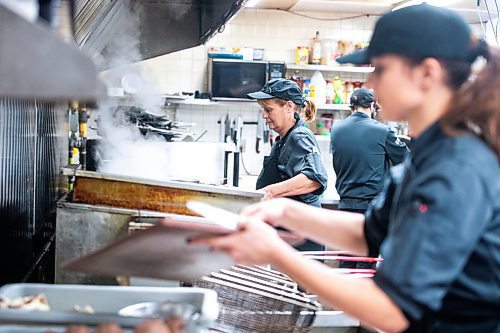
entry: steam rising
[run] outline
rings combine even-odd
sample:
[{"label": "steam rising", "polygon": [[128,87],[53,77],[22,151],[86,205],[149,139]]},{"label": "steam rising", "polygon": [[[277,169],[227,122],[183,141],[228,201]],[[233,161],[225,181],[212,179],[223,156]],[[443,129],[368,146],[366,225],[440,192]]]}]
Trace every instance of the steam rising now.
[{"label": "steam rising", "polygon": [[[99,116],[99,133],[103,138],[100,148],[103,155],[97,171],[118,175],[159,180],[194,180],[212,184],[220,184],[223,176],[223,161],[224,151],[222,145],[213,143],[166,142],[162,137],[152,135],[148,136],[142,135],[136,124],[128,123],[114,117],[115,110],[117,105],[132,105],[143,109],[158,116],[166,113],[160,108],[164,101],[149,82],[153,82],[154,73],[148,73],[145,65],[136,62],[141,59],[139,39],[140,33],[139,18],[141,14],[135,10],[133,14],[127,11],[127,7],[122,4],[119,10],[128,12],[119,16],[124,18],[118,22],[121,32],[114,35],[114,40],[106,49],[100,61],[104,68],[114,68],[101,74],[101,78],[112,88],[123,88],[128,98],[100,103]],[[173,17],[180,17],[188,11],[190,6],[182,5],[177,13],[171,13]]]}]

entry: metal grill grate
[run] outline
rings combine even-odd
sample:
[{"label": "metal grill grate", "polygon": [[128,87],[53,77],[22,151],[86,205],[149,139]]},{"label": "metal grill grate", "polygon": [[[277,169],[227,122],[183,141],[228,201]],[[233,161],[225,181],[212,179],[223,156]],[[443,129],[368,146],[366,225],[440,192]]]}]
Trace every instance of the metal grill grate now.
[{"label": "metal grill grate", "polygon": [[[297,300],[297,293],[270,288],[264,289],[253,288],[249,283],[243,280],[237,283],[235,279],[230,281],[220,278],[205,277],[195,282],[193,286],[215,290],[218,295],[218,299],[221,306],[218,319],[212,328],[219,331],[240,333],[259,332],[273,333],[284,332],[309,332],[315,317],[315,311],[320,310],[319,304],[314,302],[304,303]],[[213,273],[219,277],[224,275]]]}]

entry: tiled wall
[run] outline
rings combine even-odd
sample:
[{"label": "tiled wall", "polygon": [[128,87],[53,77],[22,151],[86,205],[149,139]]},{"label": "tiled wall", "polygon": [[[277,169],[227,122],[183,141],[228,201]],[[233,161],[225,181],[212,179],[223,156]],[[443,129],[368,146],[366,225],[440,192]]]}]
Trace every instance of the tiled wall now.
[{"label": "tiled wall", "polygon": [[[325,21],[308,18],[286,12],[275,10],[252,9],[246,8],[241,11],[225,28],[223,32],[216,35],[205,45],[177,52],[146,61],[142,63],[144,74],[150,76],[154,82],[155,88],[164,93],[171,93],[182,91],[207,91],[207,49],[211,46],[244,47],[260,48],[264,49],[264,58],[268,60],[278,60],[293,63],[295,59],[295,50],[297,46],[309,45],[316,31],[320,31],[320,38],[337,39],[346,39],[355,42],[364,42],[369,40],[375,20],[374,16],[335,21]],[[315,18],[314,13],[309,14]]]}]

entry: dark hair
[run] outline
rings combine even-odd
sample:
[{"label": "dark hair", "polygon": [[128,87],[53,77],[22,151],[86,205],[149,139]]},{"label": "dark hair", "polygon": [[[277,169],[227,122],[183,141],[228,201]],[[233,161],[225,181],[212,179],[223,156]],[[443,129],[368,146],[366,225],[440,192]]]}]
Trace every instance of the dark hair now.
[{"label": "dark hair", "polygon": [[[303,113],[305,121],[310,122],[315,120],[317,109],[315,104],[312,100],[307,98],[306,100],[305,98],[305,106],[302,111],[302,107],[294,103],[294,111],[299,114]],[[266,99],[257,101],[259,105],[264,106],[269,105],[270,102],[274,102],[281,106],[283,106],[286,104],[287,100],[279,98],[274,98],[270,99]]]},{"label": "dark hair", "polygon": [[[498,159],[500,156],[500,49],[489,46],[484,40],[472,39],[472,52],[470,61],[438,60],[445,69],[447,74],[445,83],[454,91],[454,97],[448,110],[441,119],[441,125],[445,132],[451,135],[458,135],[466,130],[474,133],[484,140],[496,154]],[[485,59],[486,63],[479,73],[471,76],[472,68],[472,62],[479,56]],[[407,58],[410,64],[419,64],[423,58]]]},{"label": "dark hair", "polygon": [[[486,60],[486,64],[476,76],[465,82],[455,91],[455,97],[451,104],[450,108],[441,120],[441,125],[447,133],[454,134],[461,132],[465,128],[475,133],[482,138],[493,150],[499,159],[500,157],[500,52],[498,48],[489,47],[483,40],[475,40],[476,57],[481,56]],[[446,68],[450,78],[454,76],[453,68]]]}]

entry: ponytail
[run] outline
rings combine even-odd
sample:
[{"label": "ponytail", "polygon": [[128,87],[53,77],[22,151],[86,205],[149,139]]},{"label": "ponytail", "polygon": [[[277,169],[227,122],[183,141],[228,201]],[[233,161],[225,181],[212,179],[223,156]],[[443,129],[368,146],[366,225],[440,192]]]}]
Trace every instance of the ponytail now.
[{"label": "ponytail", "polygon": [[[483,57],[487,61],[482,69],[476,76],[462,84],[455,92],[454,100],[452,102],[450,108],[441,119],[441,124],[444,130],[450,134],[456,134],[466,129],[472,131],[483,139],[491,148],[500,159],[500,54],[500,50],[487,45],[485,41],[479,39],[470,60],[472,61],[479,56]],[[449,76],[453,78],[454,74],[452,69],[447,68]]]},{"label": "ponytail", "polygon": [[308,122],[310,122],[314,121],[316,117],[317,109],[315,104],[313,100],[307,98],[305,101],[304,100],[305,105],[303,108],[304,119]]}]

